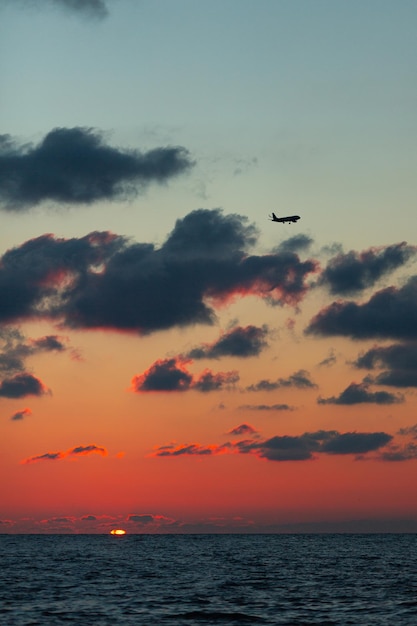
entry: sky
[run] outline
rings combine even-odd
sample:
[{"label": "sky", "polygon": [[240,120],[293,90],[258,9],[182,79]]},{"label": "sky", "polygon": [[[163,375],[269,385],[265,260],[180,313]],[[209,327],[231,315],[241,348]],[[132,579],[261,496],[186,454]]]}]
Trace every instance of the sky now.
[{"label": "sky", "polygon": [[[417,6],[412,0],[261,0],[2,0],[0,8],[0,75],[2,83],[0,153],[0,404],[1,442],[0,533],[102,533],[121,527],[129,533],[390,531],[417,532],[417,313],[416,110],[417,95],[415,35]],[[270,213],[301,216],[296,224],[271,223]]]}]

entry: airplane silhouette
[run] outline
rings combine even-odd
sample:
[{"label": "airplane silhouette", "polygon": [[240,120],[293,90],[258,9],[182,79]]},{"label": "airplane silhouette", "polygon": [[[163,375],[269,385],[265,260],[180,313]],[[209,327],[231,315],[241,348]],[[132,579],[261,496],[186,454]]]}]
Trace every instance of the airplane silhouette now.
[{"label": "airplane silhouette", "polygon": [[300,218],[300,216],[296,215],[289,216],[283,217],[277,217],[274,212],[269,218],[269,219],[274,222],[287,223],[285,222],[292,223],[296,223]]}]

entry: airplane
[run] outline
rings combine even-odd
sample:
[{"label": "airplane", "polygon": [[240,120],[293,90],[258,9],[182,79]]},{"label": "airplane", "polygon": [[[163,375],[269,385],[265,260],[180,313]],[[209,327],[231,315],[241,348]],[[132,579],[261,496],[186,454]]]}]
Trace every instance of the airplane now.
[{"label": "airplane", "polygon": [[269,218],[269,219],[274,222],[287,223],[285,222],[292,223],[296,223],[300,218],[300,216],[296,215],[289,216],[283,217],[277,217],[274,212]]}]

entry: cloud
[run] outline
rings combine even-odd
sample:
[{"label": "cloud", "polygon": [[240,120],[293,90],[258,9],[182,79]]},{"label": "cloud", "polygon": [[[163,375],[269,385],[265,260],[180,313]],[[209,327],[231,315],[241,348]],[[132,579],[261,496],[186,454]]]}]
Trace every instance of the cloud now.
[{"label": "cloud", "polygon": [[61,352],[67,349],[62,339],[56,335],[50,335],[35,339],[27,338],[21,333],[19,329],[11,327],[0,327],[0,376],[5,373],[10,374],[21,372],[25,369],[25,360],[31,356],[43,352]]},{"label": "cloud", "polygon": [[395,344],[388,346],[376,346],[361,354],[354,363],[356,367],[370,370],[386,367],[387,369],[371,379],[373,383],[383,385],[402,388],[411,387],[417,387],[417,343],[413,342],[407,342],[409,343]]},{"label": "cloud", "polygon": [[322,452],[333,454],[365,454],[369,452],[377,450],[386,445],[392,440],[392,436],[384,432],[364,433],[349,432],[340,434],[323,442],[322,447]]},{"label": "cloud", "polygon": [[212,445],[204,446],[198,443],[186,444],[182,444],[178,445],[173,443],[162,446],[156,448],[152,456],[165,457],[185,456],[194,456],[192,455],[202,456],[217,455],[225,452],[230,448],[230,444],[218,445]]},{"label": "cloud", "polygon": [[23,420],[23,419],[28,416],[33,414],[30,408],[25,408],[15,413],[9,418],[13,421],[19,421]]},{"label": "cloud", "polygon": [[254,438],[233,442],[228,442],[222,445],[213,445],[205,446],[197,443],[187,444],[170,444],[156,448],[152,456],[174,457],[184,455],[190,456],[195,455],[240,454],[253,454],[259,458],[271,461],[300,461],[313,460],[318,454],[341,455],[351,454],[361,459],[363,455],[376,451],[388,445],[393,439],[392,435],[383,432],[365,433],[350,432],[346,433],[340,433],[336,431],[318,431],[313,433],[307,432],[299,436],[279,435],[262,441]]},{"label": "cloud", "polygon": [[82,238],[61,239],[46,235],[30,240],[18,247],[7,251],[0,259],[0,323],[22,321],[33,318],[54,320],[73,328],[105,328],[143,333],[198,324],[213,324],[216,319],[215,307],[244,296],[256,296],[271,304],[296,306],[307,292],[306,277],[317,268],[314,261],[302,261],[294,253],[258,255],[249,255],[248,249],[257,241],[256,229],[244,217],[234,214],[225,216],[218,210],[199,209],[176,221],[175,227],[161,247],[157,249],[153,244],[129,242],[126,238],[103,232],[94,232]]},{"label": "cloud", "polygon": [[337,360],[336,355],[335,355],[333,350],[331,350],[329,356],[318,363],[319,367],[329,367],[335,364]]},{"label": "cloud", "polygon": [[128,516],[128,521],[144,525],[146,525],[150,523],[153,523],[154,519],[154,516],[150,514],[143,514],[137,515],[133,514]]},{"label": "cloud", "polygon": [[244,423],[230,430],[227,434],[230,434],[238,436],[245,435],[252,435],[258,432],[251,425]]},{"label": "cloud", "polygon": [[132,380],[132,388],[136,393],[154,391],[158,392],[177,391],[185,391],[189,389],[192,383],[193,375],[186,370],[185,366],[188,361],[182,361],[177,358],[171,358],[157,361],[147,370],[143,374],[134,376]]},{"label": "cloud", "polygon": [[187,391],[193,389],[202,392],[207,392],[230,388],[240,379],[238,375],[235,371],[227,372],[214,373],[207,369],[202,372],[199,376],[195,376],[187,370],[186,366],[192,362],[189,358],[184,360],[181,356],[171,358],[158,360],[147,369],[144,373],[134,376],[131,382],[131,388],[135,393],[150,392],[174,392]]},{"label": "cloud", "polygon": [[411,442],[402,447],[394,445],[390,446],[387,450],[381,453],[381,460],[386,461],[399,462],[417,459],[417,444]]},{"label": "cloud", "polygon": [[308,236],[303,234],[299,234],[289,238],[280,243],[276,250],[280,252],[295,252],[307,250],[310,248],[314,240]]},{"label": "cloud", "polygon": [[45,201],[52,201],[61,203],[88,204],[101,200],[121,199],[132,196],[152,182],[164,183],[171,178],[188,170],[192,164],[188,151],[181,147],[157,148],[145,153],[132,150],[122,150],[107,145],[101,133],[94,128],[57,128],[49,132],[38,145],[18,147],[15,141],[7,135],[0,136],[0,200],[7,211],[23,211]]},{"label": "cloud", "polygon": [[214,373],[207,369],[206,369],[192,382],[192,389],[202,392],[209,392],[233,388],[235,384],[239,381],[239,374],[235,371]]},{"label": "cloud", "polygon": [[76,457],[85,456],[96,453],[106,457],[108,453],[106,448],[92,444],[85,446],[78,446],[66,451],[47,452],[41,455],[35,456],[22,460],[20,464],[30,464],[43,461],[52,461],[61,460],[70,456]]},{"label": "cloud", "polygon": [[417,276],[412,276],[402,287],[398,288],[392,286],[377,292],[366,303],[358,304],[353,301],[338,301],[323,309],[311,320],[305,332],[311,334],[326,336],[344,336],[356,339],[389,338],[408,340],[417,340],[417,326],[415,322],[417,315]]},{"label": "cloud", "polygon": [[239,406],[239,410],[267,411],[293,411],[294,407],[284,403],[280,404],[272,404],[274,405],[260,404],[257,405],[247,404]]},{"label": "cloud", "polygon": [[255,356],[259,356],[262,350],[268,346],[266,339],[268,332],[268,328],[266,325],[259,327],[249,325],[245,327],[236,327],[227,332],[223,333],[218,340],[211,344],[204,344],[189,351],[186,356],[192,359],[217,359],[226,356],[230,356],[242,358]]},{"label": "cloud", "polygon": [[39,379],[28,373],[21,373],[9,378],[7,378],[0,382],[0,397],[17,399],[32,395],[35,396],[41,396],[47,393],[47,388]]},{"label": "cloud", "polygon": [[107,7],[109,0],[9,0],[10,3],[30,6],[31,7],[41,7],[47,5],[56,6],[90,17],[100,19],[107,17],[108,13],[108,7]]},{"label": "cloud", "polygon": [[246,388],[247,391],[273,391],[282,388],[296,388],[300,389],[317,388],[316,384],[312,382],[309,373],[305,370],[300,370],[286,378],[280,378],[274,381],[266,379],[261,380],[257,383]]},{"label": "cloud", "polygon": [[337,396],[326,398],[319,398],[317,402],[321,404],[350,405],[354,405],[362,403],[373,403],[381,405],[387,405],[401,403],[404,401],[403,395],[394,394],[384,391],[379,391],[375,392],[369,391],[369,384],[365,381],[361,383],[356,383],[352,382],[348,387]]},{"label": "cloud", "polygon": [[53,461],[63,459],[65,455],[66,457],[65,453],[57,451],[58,452],[48,452],[41,455],[35,456],[25,459],[20,463],[25,464],[29,464],[38,462],[43,461]]},{"label": "cloud", "polygon": [[413,425],[408,427],[400,428],[397,434],[398,434],[402,436],[412,436],[412,438],[417,439],[417,423]]},{"label": "cloud", "polygon": [[104,0],[51,0],[55,4],[61,5],[66,8],[75,11],[79,11],[86,14],[94,17],[101,18],[108,16],[107,2]]},{"label": "cloud", "polygon": [[327,286],[332,294],[339,295],[350,295],[364,290],[372,286],[382,277],[402,266],[416,253],[417,248],[403,242],[385,247],[371,248],[360,253],[352,251],[345,254],[341,253],[331,259],[321,274],[318,284]]},{"label": "cloud", "polygon": [[93,453],[97,453],[106,456],[108,453],[106,449],[102,447],[97,446],[93,444],[86,446],[78,446],[70,450],[67,454],[72,455],[87,455]]},{"label": "cloud", "polygon": [[180,524],[177,520],[163,515],[147,514],[130,514],[127,519],[127,522],[135,526],[135,529],[145,527],[147,532],[150,530],[155,529],[179,526]]}]

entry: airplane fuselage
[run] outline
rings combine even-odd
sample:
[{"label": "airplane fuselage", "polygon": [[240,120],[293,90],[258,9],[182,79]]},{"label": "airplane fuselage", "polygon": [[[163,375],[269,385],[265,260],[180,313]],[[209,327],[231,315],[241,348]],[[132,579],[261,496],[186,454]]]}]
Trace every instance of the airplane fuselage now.
[{"label": "airplane fuselage", "polygon": [[300,216],[296,215],[281,217],[277,217],[273,212],[271,216],[270,215],[270,220],[274,222],[285,223],[296,223],[300,218]]}]

